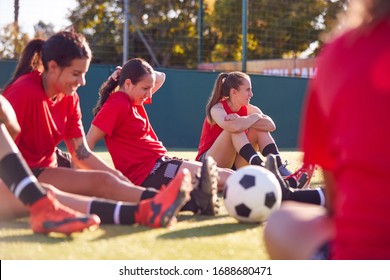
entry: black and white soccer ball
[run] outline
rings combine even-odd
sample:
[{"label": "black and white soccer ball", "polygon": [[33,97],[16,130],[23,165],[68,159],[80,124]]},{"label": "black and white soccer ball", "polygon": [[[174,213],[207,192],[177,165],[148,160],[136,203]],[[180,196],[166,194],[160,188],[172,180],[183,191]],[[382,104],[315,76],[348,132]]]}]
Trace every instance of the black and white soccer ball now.
[{"label": "black and white soccer ball", "polygon": [[233,174],[229,176],[226,182],[224,190],[224,203],[229,215],[237,219],[238,221],[248,223],[260,223],[265,221],[271,213],[280,208],[282,196],[281,189],[275,176],[268,170],[262,167],[250,165],[239,169]]}]

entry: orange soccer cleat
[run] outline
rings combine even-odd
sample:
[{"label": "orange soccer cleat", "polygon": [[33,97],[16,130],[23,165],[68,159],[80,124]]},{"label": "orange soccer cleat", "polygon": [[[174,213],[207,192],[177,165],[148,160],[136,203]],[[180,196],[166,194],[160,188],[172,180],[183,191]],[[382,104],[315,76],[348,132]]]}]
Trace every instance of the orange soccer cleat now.
[{"label": "orange soccer cleat", "polygon": [[36,233],[41,233],[46,234],[53,232],[68,234],[75,232],[80,232],[88,228],[98,227],[100,223],[100,218],[94,214],[89,215],[80,213],[65,206],[58,201],[51,192],[48,192],[46,196],[42,198],[30,206],[30,222],[32,230]]},{"label": "orange soccer cleat", "polygon": [[184,169],[176,175],[167,186],[163,186],[155,197],[141,201],[139,205],[139,208],[135,216],[137,223],[143,225],[155,228],[158,227],[168,227],[172,225],[176,222],[176,216],[179,211],[190,198],[190,192],[192,191],[191,174],[188,169]]}]

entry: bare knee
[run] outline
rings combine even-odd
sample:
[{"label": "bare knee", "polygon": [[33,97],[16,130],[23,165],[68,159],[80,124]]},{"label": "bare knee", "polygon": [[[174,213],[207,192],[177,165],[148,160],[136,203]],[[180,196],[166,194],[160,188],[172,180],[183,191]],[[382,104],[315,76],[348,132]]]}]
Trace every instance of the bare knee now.
[{"label": "bare knee", "polygon": [[92,177],[91,175],[92,179],[90,185],[91,185],[88,196],[95,196],[105,198],[112,198],[114,192],[119,183],[119,180],[113,175],[107,172],[103,171],[100,171],[95,173]]},{"label": "bare knee", "polygon": [[111,173],[103,171],[99,171],[94,173],[88,183],[88,191],[83,195],[91,196],[95,196],[103,198],[119,200],[118,193],[120,193],[120,189],[125,187],[121,181]]}]

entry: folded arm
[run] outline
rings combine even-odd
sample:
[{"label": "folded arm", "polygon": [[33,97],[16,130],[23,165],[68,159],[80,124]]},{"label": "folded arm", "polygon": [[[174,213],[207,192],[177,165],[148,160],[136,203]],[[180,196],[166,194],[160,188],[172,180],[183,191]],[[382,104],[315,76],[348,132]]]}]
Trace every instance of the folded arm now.
[{"label": "folded arm", "polygon": [[253,128],[264,131],[271,131],[275,130],[275,125],[270,117],[263,114],[258,108],[251,105],[248,106],[248,116],[240,116],[236,114],[227,114],[225,110],[222,105],[218,102],[211,110],[211,114],[215,122],[222,128],[227,131],[232,133],[236,133],[244,131],[250,128]]}]

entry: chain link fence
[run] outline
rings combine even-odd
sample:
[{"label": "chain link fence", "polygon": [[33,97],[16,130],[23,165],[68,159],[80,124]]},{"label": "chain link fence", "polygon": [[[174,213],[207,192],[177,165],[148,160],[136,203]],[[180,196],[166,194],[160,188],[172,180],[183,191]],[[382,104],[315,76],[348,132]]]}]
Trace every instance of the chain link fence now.
[{"label": "chain link fence", "polygon": [[[89,41],[94,54],[93,62],[103,64],[121,64],[126,58],[143,57],[156,67],[213,71],[231,71],[235,70],[268,75],[285,75],[309,77],[315,74],[314,59],[321,46],[320,35],[332,28],[339,12],[343,10],[346,0],[77,0],[78,7],[70,12],[69,19],[76,31],[83,33]],[[8,33],[1,37],[2,46],[11,46],[7,53],[14,53],[14,58],[18,57],[23,47],[21,43],[26,42],[15,35]],[[39,30],[40,34],[50,35],[53,31],[48,24],[42,23]]]},{"label": "chain link fence", "polygon": [[156,66],[166,67],[220,71],[231,71],[236,70],[269,75],[287,75],[309,77],[315,74],[314,59],[321,45],[320,36],[323,32],[328,32],[333,25],[337,15],[343,7],[345,1],[302,0],[205,0],[203,1],[177,1],[178,5],[169,5],[168,1],[161,1],[167,4],[157,13],[143,12],[130,4],[129,13],[129,23],[128,52],[130,57],[140,56],[146,58]]}]

